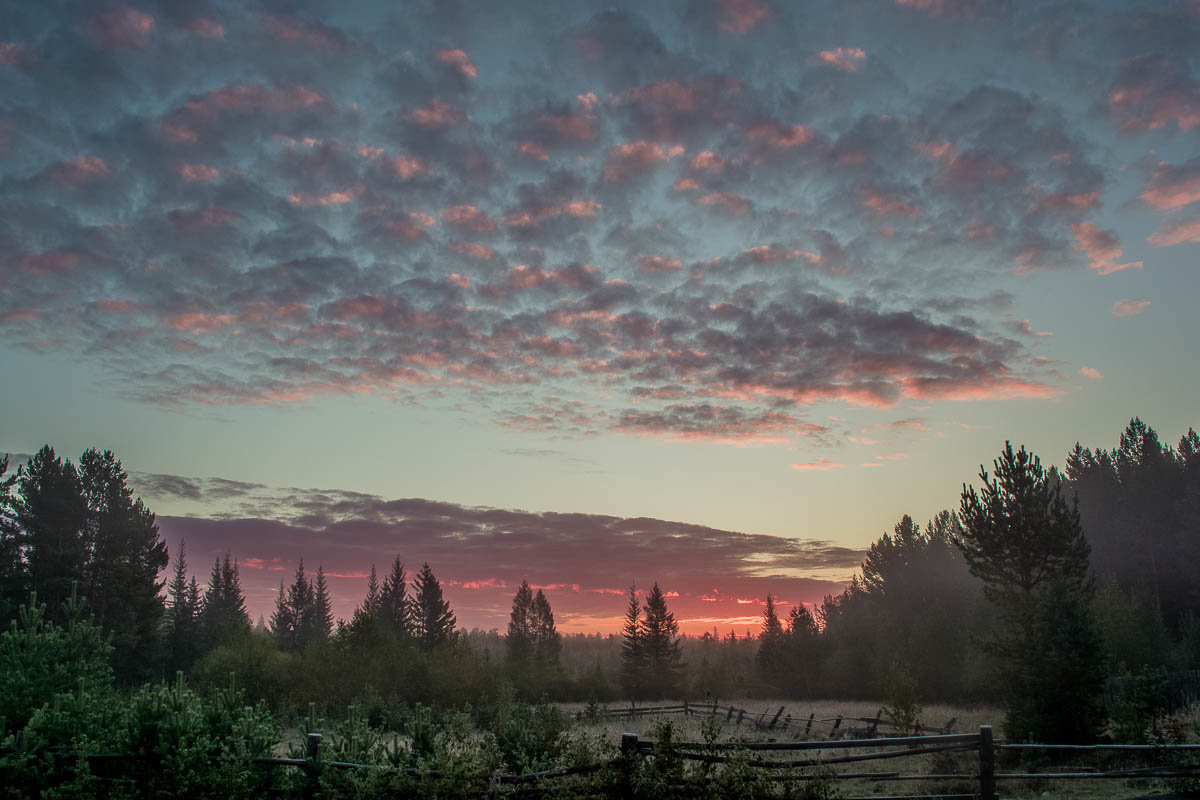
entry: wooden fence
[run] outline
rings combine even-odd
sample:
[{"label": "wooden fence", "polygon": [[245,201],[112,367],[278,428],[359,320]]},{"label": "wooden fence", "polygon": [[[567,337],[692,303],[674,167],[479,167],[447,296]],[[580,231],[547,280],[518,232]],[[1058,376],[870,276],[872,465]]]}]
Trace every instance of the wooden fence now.
[{"label": "wooden fence", "polygon": [[909,726],[905,729],[883,716],[884,710],[880,708],[875,717],[859,717],[839,715],[828,718],[815,718],[815,712],[806,717],[793,717],[782,705],[775,712],[770,709],[758,712],[732,706],[720,706],[715,700],[701,703],[684,702],[678,705],[638,706],[632,703],[628,708],[604,709],[599,714],[605,718],[633,718],[668,715],[724,717],[726,721],[741,726],[745,721],[761,729],[798,731],[802,726],[804,738],[811,738],[816,727],[818,736],[824,734],[828,739],[845,738],[875,738],[882,730],[889,729],[902,733],[935,734],[950,734],[958,719],[952,718],[940,727],[921,725]]},{"label": "wooden fence", "polygon": [[[890,795],[889,799],[936,797],[946,800],[976,798],[995,800],[998,781],[1121,780],[1183,778],[1200,778],[1200,763],[1177,763],[1103,770],[1075,766],[1047,771],[996,771],[996,755],[1003,751],[1091,753],[1112,752],[1160,758],[1200,752],[1200,745],[1102,745],[1007,744],[993,740],[992,725],[982,725],[977,733],[943,734],[833,740],[747,743],[657,742],[644,740],[632,732],[621,735],[620,757],[582,767],[552,769],[518,775],[494,775],[490,786],[479,793],[486,797],[504,796],[504,786],[534,788],[543,781],[612,768],[619,768],[618,795],[632,797],[640,759],[669,753],[685,760],[720,764],[730,762],[732,751],[748,751],[751,757],[736,755],[742,764],[765,771],[771,781],[850,780],[886,784],[912,781],[970,783],[973,791],[946,794]],[[834,771],[829,767],[936,754],[977,753],[977,768],[971,772],[937,773],[886,771]],[[306,739],[306,758],[251,758],[249,763],[300,768],[308,775],[310,789],[315,790],[322,768],[398,770],[394,767],[320,760],[321,733],[308,733]],[[89,761],[130,760],[131,756],[89,756]],[[402,770],[411,774],[436,777],[435,773]],[[847,800],[886,800],[882,795]],[[819,774],[803,771],[810,769],[823,769]],[[836,751],[859,751],[840,756]],[[788,758],[789,753],[810,755]]]}]

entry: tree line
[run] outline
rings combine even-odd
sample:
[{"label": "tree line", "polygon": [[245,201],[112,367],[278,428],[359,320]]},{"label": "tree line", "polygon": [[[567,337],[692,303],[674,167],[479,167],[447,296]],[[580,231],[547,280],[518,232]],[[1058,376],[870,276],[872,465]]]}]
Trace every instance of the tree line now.
[{"label": "tree line", "polygon": [[[1159,675],[1200,665],[1200,575],[1190,569],[1200,541],[1200,438],[1190,429],[1174,448],[1162,444],[1153,429],[1135,417],[1112,449],[1074,447],[1061,472],[1022,448],[1006,447],[974,485],[963,484],[958,509],[942,511],[922,526],[906,514],[869,548],[859,570],[843,591],[813,606],[766,597],[761,627],[753,637],[715,630],[702,636],[681,636],[663,589],[629,590],[623,629],[608,635],[559,635],[547,593],[524,582],[515,591],[507,631],[462,631],[428,563],[410,578],[399,555],[381,579],[372,565],[364,597],[349,620],[334,620],[323,567],[310,572],[301,560],[291,581],[283,580],[269,622],[252,627],[232,553],[216,558],[205,585],[189,572],[183,546],[170,560],[150,510],[134,497],[121,464],[111,452],[86,451],[75,465],[46,446],[12,476],[0,460],[0,611],[10,619],[35,590],[51,621],[64,625],[72,586],[112,640],[112,663],[120,679],[132,682],[183,672],[220,685],[233,670],[248,691],[279,705],[301,708],[316,695],[332,702],[464,702],[505,695],[566,700],[747,695],[881,699],[905,685],[925,701],[1004,701],[1016,736],[1051,730],[1060,738],[1084,738],[1104,721],[1094,702],[1100,682],[1111,675]],[[1082,709],[1074,722],[1055,718],[1055,704]],[[158,577],[171,564],[166,586]]]}]

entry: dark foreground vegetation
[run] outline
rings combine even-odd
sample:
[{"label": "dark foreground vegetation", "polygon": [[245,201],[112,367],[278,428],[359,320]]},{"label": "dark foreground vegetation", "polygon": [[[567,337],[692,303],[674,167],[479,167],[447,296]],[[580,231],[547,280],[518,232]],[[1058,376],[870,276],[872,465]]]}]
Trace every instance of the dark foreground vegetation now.
[{"label": "dark foreground vegetation", "polygon": [[[268,791],[303,794],[315,785],[305,771],[252,763],[249,759],[304,754],[303,729],[327,732],[322,759],[389,766],[389,770],[321,770],[320,791],[330,796],[475,796],[496,787],[495,778],[560,767],[596,768],[555,784],[554,792],[606,794],[632,779],[615,764],[617,743],[577,724],[551,701],[586,702],[585,715],[618,698],[770,696],[884,699],[892,719],[918,721],[921,702],[999,702],[1006,710],[1004,733],[1009,741],[1162,743],[1193,740],[1197,732],[1178,712],[1195,698],[1200,647],[1200,438],[1192,429],[1172,448],[1135,418],[1112,450],[1075,447],[1061,472],[1010,446],[962,492],[960,507],[920,525],[906,515],[872,546],[852,584],[814,609],[795,605],[782,617],[769,597],[757,636],[681,637],[660,587],[628,594],[625,629],[617,636],[560,636],[547,595],[524,585],[517,591],[507,632],[460,631],[431,566],[423,565],[411,579],[398,557],[380,581],[373,568],[367,593],[350,621],[333,621],[323,570],[297,569],[268,624],[251,625],[232,553],[217,560],[205,587],[190,577],[182,547],[166,585],[158,576],[170,563],[151,511],[135,500],[114,454],[86,451],[75,465],[46,447],[12,476],[0,467],[0,617],[11,621],[0,637],[0,784],[10,796],[259,796]],[[736,758],[698,777],[712,797],[797,792],[807,783],[761,785]],[[673,762],[656,756],[638,774],[639,794],[659,797]]]}]

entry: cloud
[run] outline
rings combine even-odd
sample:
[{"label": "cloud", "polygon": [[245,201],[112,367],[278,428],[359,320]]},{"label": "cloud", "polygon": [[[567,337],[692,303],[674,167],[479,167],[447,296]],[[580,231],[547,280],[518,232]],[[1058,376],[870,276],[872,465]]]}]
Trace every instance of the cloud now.
[{"label": "cloud", "polygon": [[813,461],[801,463],[793,463],[790,468],[800,471],[829,471],[842,468],[844,464],[824,458],[819,458]]},{"label": "cloud", "polygon": [[1200,160],[1181,166],[1163,164],[1154,172],[1148,186],[1139,196],[1148,205],[1157,209],[1170,210],[1181,208],[1200,201]]},{"label": "cloud", "polygon": [[1144,265],[1142,261],[1119,264],[1116,260],[1122,256],[1122,248],[1114,235],[1089,222],[1072,224],[1071,229],[1076,241],[1075,248],[1084,251],[1088,256],[1090,268],[1101,275],[1107,275],[1115,272],[1133,268],[1140,268]]},{"label": "cloud", "polygon": [[831,50],[821,50],[816,57],[818,62],[827,66],[844,71],[851,72],[857,72],[861,63],[866,57],[866,53],[860,48],[837,47]]},{"label": "cloud", "polygon": [[1112,312],[1113,317],[1124,317],[1139,314],[1152,304],[1150,300],[1134,300],[1124,299],[1116,301],[1113,305]]},{"label": "cloud", "polygon": [[1181,132],[1200,126],[1200,85],[1183,65],[1157,53],[1146,53],[1124,60],[1108,91],[1109,108],[1117,124],[1126,132],[1165,128],[1174,124]]},{"label": "cloud", "polygon": [[237,556],[251,614],[269,614],[280,573],[289,573],[301,557],[309,565],[322,564],[327,575],[343,579],[331,587],[336,614],[346,618],[361,598],[370,564],[385,565],[397,554],[412,568],[428,560],[441,580],[463,626],[502,627],[507,617],[513,587],[524,578],[546,589],[560,624],[571,630],[571,619],[594,628],[589,618],[619,616],[626,585],[658,583],[675,596],[671,607],[678,616],[708,615],[741,597],[761,597],[770,592],[813,603],[841,587],[839,582],[809,577],[804,573],[856,567],[862,551],[822,542],[744,533],[647,518],[632,519],[588,514],[516,511],[415,499],[388,500],[372,495],[333,490],[254,487],[232,497],[209,498],[213,480],[144,475],[136,485],[168,493],[187,486],[187,500],[213,501],[208,516],[158,516],[160,527],[173,552],[184,538],[190,563],[202,581],[210,560],[229,550]]},{"label": "cloud", "polygon": [[610,148],[605,154],[604,179],[611,182],[623,182],[643,172],[646,168],[656,164],[664,163],[684,152],[684,148],[680,146],[664,146],[657,143],[645,141],[634,141]]},{"label": "cloud", "polygon": [[1158,247],[1173,246],[1188,243],[1200,243],[1200,218],[1190,220],[1182,219],[1162,224],[1155,232],[1148,237],[1147,241],[1151,246]]},{"label": "cloud", "polygon": [[770,8],[764,0],[718,0],[721,30],[732,34],[743,35],[753,29],[769,16]]},{"label": "cloud", "polygon": [[1087,378],[1097,380],[1103,377],[1099,370],[1089,366],[1082,366],[1080,369],[1080,374]]}]

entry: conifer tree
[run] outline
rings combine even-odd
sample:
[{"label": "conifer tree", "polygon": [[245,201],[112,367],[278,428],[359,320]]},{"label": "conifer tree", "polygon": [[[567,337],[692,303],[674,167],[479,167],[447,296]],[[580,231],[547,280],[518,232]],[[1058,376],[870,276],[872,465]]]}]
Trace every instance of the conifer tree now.
[{"label": "conifer tree", "polygon": [[412,610],[407,593],[407,583],[404,565],[397,554],[393,562],[391,570],[384,583],[380,592],[378,616],[385,629],[399,637],[409,636],[414,632]]},{"label": "conifer tree", "polygon": [[198,588],[193,577],[189,585],[185,549],[185,543],[181,540],[175,559],[175,568],[168,589],[168,602],[166,620],[168,665],[171,672],[189,670],[198,656],[200,643]]},{"label": "conifer tree", "polygon": [[15,615],[23,599],[28,600],[29,586],[26,565],[21,553],[20,530],[16,523],[11,491],[17,480],[16,473],[5,477],[9,467],[9,459],[6,455],[0,458],[0,624],[5,623]]},{"label": "conifer tree", "polygon": [[631,585],[629,589],[627,609],[622,630],[620,671],[621,685],[631,698],[641,698],[644,688],[646,661],[642,627],[640,621],[641,609],[636,587]]},{"label": "conifer tree", "polygon": [[356,611],[356,617],[359,616],[374,619],[379,613],[381,605],[381,590],[377,575],[376,566],[372,563],[368,579],[367,590],[363,602]]},{"label": "conifer tree", "polygon": [[533,594],[527,580],[523,580],[513,599],[506,639],[507,659],[512,667],[522,668],[527,666],[533,654],[535,633],[534,626]]},{"label": "conifer tree", "polygon": [[245,599],[241,589],[237,565],[228,551],[223,558],[217,558],[213,567],[209,584],[202,603],[201,622],[202,631],[210,646],[217,646],[231,639],[249,632],[251,628],[251,621],[245,605]]},{"label": "conifer tree", "polygon": [[288,589],[281,578],[276,600],[275,608],[270,623],[270,631],[279,643],[281,648],[287,650],[297,650],[297,622]]},{"label": "conifer tree", "polygon": [[313,598],[312,611],[313,622],[311,627],[313,639],[309,641],[322,642],[328,641],[333,631],[333,616],[330,596],[322,565],[319,565],[313,585],[311,594]]},{"label": "conifer tree", "polygon": [[560,635],[557,631],[551,607],[542,589],[538,588],[532,604],[532,625],[534,660],[544,670],[558,669],[562,643]]},{"label": "conifer tree", "polygon": [[641,641],[646,672],[647,687],[654,697],[663,697],[678,691],[681,668],[681,654],[678,625],[673,613],[667,607],[665,596],[656,582],[646,598],[641,630]]},{"label": "conifer tree", "polygon": [[772,594],[768,593],[764,609],[756,661],[762,679],[769,684],[779,680],[786,661],[786,636]]},{"label": "conifer tree", "polygon": [[46,618],[59,624],[66,624],[62,603],[71,595],[73,584],[84,586],[88,552],[84,536],[87,512],[77,470],[69,460],[57,457],[53,448],[45,444],[17,473],[17,496],[13,504],[15,522],[20,531],[17,539],[28,570],[29,588],[38,591],[39,601],[46,605]]},{"label": "conifer tree", "polygon": [[455,630],[456,621],[448,602],[444,600],[441,586],[431,569],[428,563],[424,563],[414,582],[413,615],[414,626],[413,632],[422,650],[427,652],[442,644],[451,640]]},{"label": "conifer tree", "polygon": [[148,676],[154,660],[149,657],[155,650],[164,608],[160,592],[163,587],[157,576],[169,561],[166,545],[160,537],[154,514],[133,496],[127,484],[127,474],[112,452],[89,449],[80,457],[78,472],[86,506],[85,545],[90,557],[87,566],[87,592],[97,623],[113,634],[115,674],[126,680]]}]

